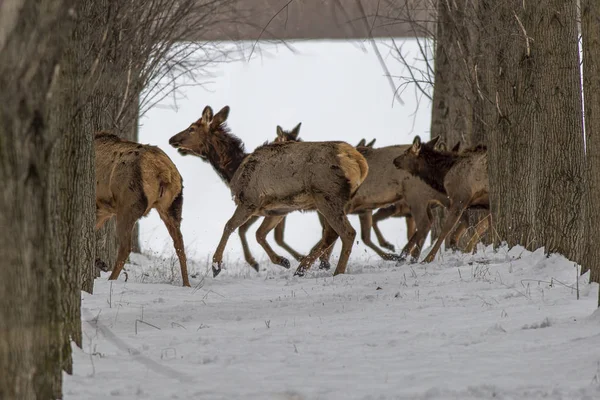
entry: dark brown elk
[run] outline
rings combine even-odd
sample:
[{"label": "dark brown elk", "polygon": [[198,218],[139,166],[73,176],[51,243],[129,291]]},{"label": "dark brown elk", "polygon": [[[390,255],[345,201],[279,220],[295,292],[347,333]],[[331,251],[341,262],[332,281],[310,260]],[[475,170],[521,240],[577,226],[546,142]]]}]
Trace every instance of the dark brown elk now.
[{"label": "dark brown elk", "polygon": [[340,236],[343,244],[340,258],[334,274],[344,273],[356,234],[345,214],[347,205],[368,174],[368,166],[364,157],[352,146],[344,142],[290,142],[266,144],[256,149],[253,153],[246,155],[241,141],[228,130],[226,123],[230,107],[224,107],[216,115],[208,105],[204,110],[200,119],[170,139],[170,144],[180,149],[189,150],[206,158],[229,185],[237,207],[233,215],[226,224],[221,239],[213,257],[213,276],[218,275],[222,268],[222,256],[230,234],[253,216],[264,216],[265,235],[281,221],[282,217],[293,211],[302,210],[316,210],[326,219],[325,233],[321,243],[302,260],[295,274],[302,275],[322,252]]},{"label": "dark brown elk", "polygon": [[453,229],[467,208],[472,207],[478,207],[489,208],[489,187],[487,171],[487,151],[485,146],[476,147],[469,151],[458,153],[437,150],[428,143],[422,144],[419,136],[416,136],[413,143],[403,154],[396,158],[393,162],[398,169],[407,171],[421,179],[437,191],[446,193],[449,199],[448,212],[440,236],[423,262],[432,262],[447,236]]},{"label": "dark brown elk", "polygon": [[180,229],[183,203],[183,182],[178,170],[168,156],[158,147],[127,141],[107,132],[95,133],[96,195],[96,231],[112,216],[116,216],[119,247],[117,261],[109,278],[111,280],[117,279],[131,251],[132,230],[137,220],[146,215],[152,209],[156,209],[173,240],[176,253],[180,263],[183,286],[190,286],[187,270],[187,264],[183,239]]}]

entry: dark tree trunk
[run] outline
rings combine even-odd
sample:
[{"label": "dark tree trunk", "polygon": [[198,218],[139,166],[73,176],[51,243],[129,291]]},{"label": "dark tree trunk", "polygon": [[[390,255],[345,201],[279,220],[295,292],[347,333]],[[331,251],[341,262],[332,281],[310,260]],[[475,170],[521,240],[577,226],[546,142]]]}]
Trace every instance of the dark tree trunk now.
[{"label": "dark tree trunk", "polygon": [[74,1],[48,0],[44,1],[16,0],[8,3],[0,2],[0,103],[0,179],[2,183],[0,198],[0,265],[0,399],[62,398],[62,369],[71,371],[70,338],[81,338],[80,325],[72,323],[79,317],[71,314],[79,300],[78,265],[66,265],[62,256],[71,257],[72,253],[56,246],[55,235],[76,228],[68,225],[55,226],[55,216],[63,212],[51,198],[55,193],[56,178],[54,174],[51,153],[58,144],[58,133],[48,129],[47,113],[49,99],[53,99],[57,81],[61,75],[59,64],[61,50],[66,43],[72,26],[69,10]]},{"label": "dark tree trunk", "polygon": [[[460,140],[462,149],[481,143],[485,143],[484,129],[477,90],[475,65],[481,62],[478,51],[479,40],[478,36],[479,30],[476,25],[477,9],[473,2],[462,0],[453,2],[437,1],[437,19],[435,63],[435,75],[432,114],[431,137],[440,136],[450,149]],[[465,246],[474,230],[476,224],[488,214],[484,211],[468,211],[470,227],[459,242],[459,247]],[[442,207],[433,211],[432,241],[438,237],[445,217],[445,211]],[[451,239],[449,235],[446,244]]]},{"label": "dark tree trunk", "polygon": [[536,204],[535,215],[539,233],[547,254],[557,252],[576,262],[581,262],[584,251],[584,218],[586,214],[585,185],[584,152],[580,64],[578,47],[577,2],[567,2],[560,0],[546,0],[539,3],[536,25],[534,29],[535,45],[542,61],[534,86],[539,90],[539,112],[542,116],[535,139],[538,143],[537,149],[540,156],[540,171],[537,183],[538,200]]},{"label": "dark tree trunk", "polygon": [[600,178],[600,2],[593,0],[581,0],[581,17],[583,45],[583,78],[585,113],[586,148],[587,194],[588,213],[586,219],[586,233],[585,237],[586,249],[584,258],[582,262],[582,274],[591,269],[590,281],[600,283],[600,247],[596,241],[600,234]]},{"label": "dark tree trunk", "polygon": [[510,247],[519,244],[532,250],[544,245],[546,252],[559,252],[576,261],[581,260],[583,192],[583,150],[575,3],[547,0],[522,6],[522,2],[516,0],[507,2],[483,1],[483,12],[495,14],[486,29],[486,37],[493,42],[487,44],[494,53],[491,57],[496,65],[491,81],[489,94],[496,106],[495,121],[490,130],[489,153],[490,199],[492,207],[494,227],[499,240],[507,242]]}]

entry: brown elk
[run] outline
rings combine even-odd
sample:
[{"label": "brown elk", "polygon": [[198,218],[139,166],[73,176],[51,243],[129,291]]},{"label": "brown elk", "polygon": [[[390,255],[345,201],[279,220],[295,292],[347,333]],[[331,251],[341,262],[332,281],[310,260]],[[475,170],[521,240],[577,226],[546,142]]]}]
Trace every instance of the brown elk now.
[{"label": "brown elk", "polygon": [[[246,238],[249,227],[259,219],[259,216],[253,216],[238,228],[238,232],[243,250],[244,258],[248,264],[258,271],[260,267],[251,252]],[[274,232],[275,242],[293,256],[297,261],[301,261],[303,256],[288,245],[284,240],[285,216],[275,228]],[[301,141],[299,135],[301,124],[300,123],[290,131],[283,130],[279,125],[276,130],[277,134],[274,142],[279,143],[289,141]],[[182,155],[193,154],[211,163],[226,185],[229,187],[229,182],[219,171],[223,168],[218,165],[220,157],[213,158],[213,163],[202,153],[197,153],[192,149],[179,147],[178,152]],[[275,264],[290,268],[289,260],[275,253],[270,246],[261,244],[267,253],[271,261]],[[269,229],[269,222],[263,221],[256,233],[258,243],[266,243],[266,229]],[[244,152],[244,158],[248,155]]]},{"label": "brown elk", "polygon": [[[430,209],[432,205],[448,206],[447,196],[431,187],[424,182],[407,171],[395,168],[389,163],[412,146],[408,145],[398,145],[375,149],[363,147],[358,148],[369,164],[370,172],[365,180],[348,206],[348,212],[358,214],[361,226],[361,238],[364,243],[384,259],[402,261],[411,255],[414,262],[418,257],[432,224]],[[372,222],[372,210],[379,207],[389,205],[398,206],[402,211],[410,210],[410,215],[414,218],[416,229],[408,242],[399,255],[386,253],[372,243],[370,237]],[[438,137],[430,142],[431,147],[438,146]],[[322,258],[328,259],[332,250],[330,247]]]},{"label": "brown elk", "polygon": [[180,263],[183,286],[190,286],[187,270],[187,263],[182,235],[180,230],[183,201],[183,181],[176,167],[167,155],[157,147],[124,140],[113,134],[106,132],[97,132],[95,136],[96,194],[96,231],[110,218],[116,215],[117,231],[119,246],[116,264],[109,278],[111,280],[117,279],[131,251],[132,230],[137,220],[146,215],[152,208],[157,210],[171,237]]},{"label": "brown elk", "polygon": [[[228,182],[237,207],[233,215],[226,224],[221,239],[213,257],[213,276],[218,275],[222,269],[222,257],[228,239],[232,232],[253,216],[264,216],[265,235],[277,225],[286,214],[298,210],[317,210],[325,219],[325,233],[321,243],[302,260],[295,274],[303,275],[317,257],[340,236],[343,244],[340,258],[334,275],[344,273],[356,234],[345,214],[346,206],[368,174],[368,166],[364,157],[352,146],[344,142],[290,142],[266,144],[256,149],[253,153],[246,155],[241,141],[230,132],[226,125],[229,109],[227,105],[215,115],[208,105],[203,111],[202,117],[188,128],[172,137],[169,143],[175,147],[192,151],[207,158],[220,175]],[[266,243],[261,243],[267,252]]]},{"label": "brown elk", "polygon": [[476,147],[469,151],[458,153],[436,150],[430,143],[422,144],[419,136],[416,136],[411,147],[393,161],[396,168],[407,171],[421,179],[437,191],[446,193],[449,199],[448,214],[444,223],[440,236],[423,262],[431,262],[434,258],[449,233],[455,226],[467,208],[472,207],[478,207],[489,208],[489,187],[487,171],[487,151],[485,146]]}]

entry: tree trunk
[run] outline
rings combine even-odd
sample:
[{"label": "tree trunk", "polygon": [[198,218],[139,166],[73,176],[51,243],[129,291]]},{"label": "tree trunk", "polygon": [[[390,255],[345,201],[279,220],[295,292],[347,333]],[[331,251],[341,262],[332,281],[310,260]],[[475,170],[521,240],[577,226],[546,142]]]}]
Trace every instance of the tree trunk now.
[{"label": "tree trunk", "polygon": [[[482,122],[482,116],[477,113],[481,110],[477,105],[479,98],[477,93],[475,80],[476,74],[475,66],[478,61],[478,29],[475,25],[477,10],[472,1],[458,0],[454,2],[438,1],[437,8],[437,21],[435,62],[435,75],[432,114],[431,137],[440,136],[450,149],[460,140],[462,149],[481,143],[486,143]],[[464,247],[479,220],[488,214],[484,211],[468,211],[470,228],[458,243],[460,247]],[[438,237],[445,217],[445,210],[440,207],[433,211],[434,221],[432,228],[432,242]]]},{"label": "tree trunk", "polygon": [[547,253],[559,252],[576,261],[581,258],[583,190],[583,149],[576,32],[575,3],[550,0],[527,4],[525,9],[520,1],[499,2],[483,0],[481,12],[494,15],[484,27],[488,48],[495,53],[488,56],[495,62],[494,74],[490,78],[489,97],[495,104],[495,123],[491,125],[489,145],[489,165],[490,195],[495,233],[498,239],[507,242],[510,247],[519,244],[531,250],[544,246]]},{"label": "tree trunk", "polygon": [[590,281],[600,283],[600,247],[596,241],[600,234],[600,178],[600,2],[593,0],[581,0],[581,19],[583,44],[583,85],[584,91],[586,146],[587,198],[588,210],[585,240],[586,250],[582,265],[582,274],[591,269]]},{"label": "tree trunk", "polygon": [[546,253],[559,253],[580,264],[584,251],[584,219],[586,215],[584,154],[581,83],[578,43],[577,12],[577,1],[547,0],[539,2],[534,29],[534,47],[543,61],[535,77],[535,86],[538,91],[540,122],[536,136],[540,165],[537,183],[538,199],[536,203],[535,215],[537,226],[536,230],[541,237]]},{"label": "tree trunk", "polygon": [[[59,260],[65,252],[55,246],[54,235],[63,229],[73,229],[73,226],[54,227],[55,215],[62,212],[50,198],[54,193],[55,176],[52,171],[51,153],[58,140],[57,133],[47,128],[46,112],[48,99],[52,99],[54,87],[61,71],[58,65],[61,50],[67,39],[72,27],[69,10],[74,2],[57,0],[17,0],[9,2],[0,2],[0,123],[0,180],[2,184],[0,199],[0,235],[0,367],[0,399],[62,398],[62,368],[70,370],[70,334],[80,338],[80,326],[72,326],[75,316],[69,315],[73,308],[65,305],[79,303],[78,285],[72,286],[77,276],[77,266],[68,266]],[[75,273],[75,278],[69,279],[71,273]]]}]

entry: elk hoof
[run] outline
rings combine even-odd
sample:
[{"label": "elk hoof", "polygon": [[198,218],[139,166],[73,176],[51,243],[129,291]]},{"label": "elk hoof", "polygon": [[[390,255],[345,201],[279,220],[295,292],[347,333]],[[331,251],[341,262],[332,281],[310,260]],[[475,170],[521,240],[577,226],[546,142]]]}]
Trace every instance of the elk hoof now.
[{"label": "elk hoof", "polygon": [[381,246],[382,247],[393,252],[394,250],[395,252],[395,246],[391,244],[386,242],[387,243],[382,243]]},{"label": "elk hoof", "polygon": [[329,270],[331,267],[331,265],[329,261],[325,260],[321,260],[320,262],[319,269],[322,270]]},{"label": "elk hoof", "polygon": [[257,271],[255,272],[259,272],[259,264],[255,261],[249,265],[254,269],[255,270]]},{"label": "elk hoof", "polygon": [[339,275],[340,274],[344,274],[344,271],[339,271],[336,269],[333,274],[333,276]]},{"label": "elk hoof", "polygon": [[294,276],[303,277],[305,276],[305,272],[306,272],[304,268],[299,268],[295,271]]},{"label": "elk hoof", "polygon": [[283,266],[284,268],[289,269],[291,265],[288,259],[282,257],[279,263],[279,265]]},{"label": "elk hoof", "polygon": [[401,255],[398,255],[395,260],[397,266],[402,265],[406,262],[406,257]]},{"label": "elk hoof", "polygon": [[216,277],[221,271],[222,270],[220,264],[216,263],[212,265],[213,277]]}]

